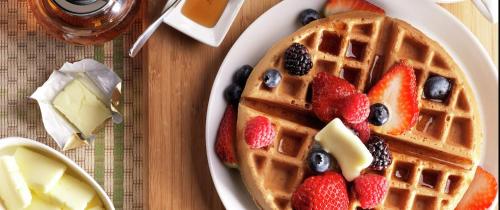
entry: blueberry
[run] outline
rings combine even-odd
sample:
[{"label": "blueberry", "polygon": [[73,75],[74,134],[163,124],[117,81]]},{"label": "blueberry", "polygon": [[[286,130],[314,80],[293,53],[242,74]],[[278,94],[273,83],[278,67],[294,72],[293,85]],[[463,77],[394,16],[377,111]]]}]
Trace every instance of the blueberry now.
[{"label": "blueberry", "polygon": [[425,98],[437,100],[445,100],[448,96],[450,92],[451,88],[451,84],[449,80],[444,77],[435,75],[427,79],[424,86],[424,94]]},{"label": "blueberry", "polygon": [[377,103],[370,106],[370,113],[368,119],[368,121],[372,124],[376,126],[380,126],[384,124],[388,121],[389,117],[389,112],[386,106],[380,103]]},{"label": "blueberry", "polygon": [[282,78],[282,77],[279,71],[275,69],[268,69],[264,74],[262,79],[266,87],[270,88],[274,88],[278,86]]},{"label": "blueberry", "polygon": [[318,173],[322,173],[326,171],[330,168],[331,162],[331,156],[325,151],[321,149],[312,149],[308,156],[307,160],[308,162],[309,168],[314,172]]},{"label": "blueberry", "polygon": [[238,84],[237,84],[234,83],[229,86],[228,86],[224,92],[225,98],[230,104],[238,104],[243,90]]},{"label": "blueberry", "polygon": [[249,65],[244,65],[237,70],[234,75],[233,80],[236,84],[238,84],[242,87],[244,87],[248,78],[250,75],[253,69],[253,67]]},{"label": "blueberry", "polygon": [[304,26],[315,20],[320,19],[320,15],[319,12],[313,9],[305,9],[307,10],[303,10],[299,15],[299,22]]}]

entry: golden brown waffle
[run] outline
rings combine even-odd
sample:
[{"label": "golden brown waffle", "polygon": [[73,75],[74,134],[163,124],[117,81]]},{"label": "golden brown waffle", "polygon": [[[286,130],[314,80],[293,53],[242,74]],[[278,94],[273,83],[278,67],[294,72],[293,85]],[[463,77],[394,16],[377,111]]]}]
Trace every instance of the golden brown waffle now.
[{"label": "golden brown waffle", "polygon": [[[323,71],[342,77],[354,84],[361,91],[367,91],[388,68],[401,59],[408,59],[414,67],[417,78],[420,115],[417,125],[403,135],[391,136],[378,132],[376,127],[372,127],[372,133],[383,136],[395,156],[391,167],[379,173],[386,176],[390,184],[389,192],[379,209],[453,209],[461,198],[472,180],[479,156],[479,146],[482,140],[476,103],[464,76],[459,68],[448,54],[435,42],[407,23],[381,15],[367,12],[350,12],[332,16],[309,24],[273,46],[256,66],[247,82],[239,107],[237,129],[237,151],[243,180],[257,205],[263,209],[291,209],[290,198],[295,189],[309,174],[305,160],[316,132],[325,125],[317,120],[311,110],[310,93],[310,83],[316,74]],[[259,115],[267,116],[275,127],[278,134],[273,144],[263,149],[249,149],[245,142],[243,133],[247,120]],[[295,41],[308,47],[314,64],[312,69],[306,76],[292,76],[283,67],[283,53]],[[423,84],[430,75],[440,75],[452,80],[453,86],[449,98],[445,101],[433,101],[425,99],[422,94]],[[279,86],[274,89],[269,89],[264,86],[261,79],[264,72],[271,67],[279,70],[283,78]],[[351,194],[351,209],[357,209],[358,203]]]}]

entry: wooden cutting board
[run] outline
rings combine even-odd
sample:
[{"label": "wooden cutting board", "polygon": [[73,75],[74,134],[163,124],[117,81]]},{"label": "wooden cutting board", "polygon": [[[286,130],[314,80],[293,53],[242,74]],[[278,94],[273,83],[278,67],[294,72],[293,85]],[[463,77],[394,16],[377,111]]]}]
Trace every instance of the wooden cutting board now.
[{"label": "wooden cutting board", "polygon": [[[151,39],[145,49],[146,57],[144,71],[147,87],[144,92],[146,100],[145,120],[146,136],[144,140],[146,154],[144,166],[146,170],[144,182],[146,189],[145,202],[151,210],[168,209],[194,209],[198,210],[209,209],[224,209],[213,185],[207,165],[204,134],[206,109],[212,84],[221,63],[229,49],[241,33],[260,15],[279,1],[275,0],[247,0],[243,6],[227,37],[220,47],[214,48],[204,45],[182,34],[167,26],[162,26]],[[498,25],[494,25],[487,22],[468,0],[462,3],[444,6],[462,20],[478,37],[497,64],[498,48]],[[159,15],[167,0],[149,0],[147,14],[144,20],[147,27]]]}]

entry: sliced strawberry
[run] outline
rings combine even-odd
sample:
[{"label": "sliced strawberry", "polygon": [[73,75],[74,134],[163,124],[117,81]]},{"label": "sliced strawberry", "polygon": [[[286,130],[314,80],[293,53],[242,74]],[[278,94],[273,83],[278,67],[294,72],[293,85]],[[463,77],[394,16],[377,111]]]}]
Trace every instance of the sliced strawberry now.
[{"label": "sliced strawberry", "polygon": [[363,122],[355,124],[345,123],[346,126],[353,130],[355,134],[359,137],[362,142],[364,143],[368,142],[368,141],[370,137],[370,131],[369,124],[367,120],[363,121]]},{"label": "sliced strawberry", "polygon": [[328,1],[325,6],[324,13],[325,16],[327,17],[334,14],[344,12],[356,10],[360,10],[373,12],[381,14],[385,14],[385,11],[382,9],[364,0],[328,0]]},{"label": "sliced strawberry", "polygon": [[378,127],[380,132],[386,133],[394,135],[398,135],[408,130],[416,124],[419,114],[418,101],[417,96],[416,77],[413,68],[404,60],[395,64],[387,71],[376,85],[372,87],[368,94],[371,104],[380,103],[385,105],[389,111],[389,118],[386,123]]},{"label": "sliced strawberry", "polygon": [[459,203],[455,210],[484,210],[490,207],[496,196],[497,192],[497,182],[494,176],[485,170],[481,167],[477,167],[477,169],[473,180],[468,189]]},{"label": "sliced strawberry", "polygon": [[221,121],[218,131],[215,146],[215,151],[218,156],[223,163],[227,166],[231,168],[237,168],[238,166],[235,150],[234,144],[236,135],[236,113],[235,108],[230,103],[226,108],[225,112]]},{"label": "sliced strawberry", "polygon": [[356,93],[355,87],[347,81],[341,78],[330,75],[326,72],[322,72],[317,74],[312,83],[312,107],[313,111],[319,119],[325,122],[329,122],[336,117],[340,117],[337,111],[338,111],[334,106],[336,100],[342,99],[355,93]]},{"label": "sliced strawberry", "polygon": [[367,119],[370,112],[370,103],[368,98],[365,94],[357,93],[346,97],[342,99],[337,100],[333,106],[337,108],[338,112],[342,117],[343,122],[351,123],[355,124],[363,122]]}]

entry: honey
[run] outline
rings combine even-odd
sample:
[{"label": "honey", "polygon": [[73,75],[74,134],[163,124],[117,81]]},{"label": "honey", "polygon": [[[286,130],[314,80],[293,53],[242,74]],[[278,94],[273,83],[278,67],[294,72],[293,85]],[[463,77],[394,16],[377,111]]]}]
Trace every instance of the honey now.
[{"label": "honey", "polygon": [[187,17],[197,23],[201,25],[209,28],[213,28],[217,23],[222,15],[223,12],[229,0],[187,0],[182,9],[182,13]]}]

